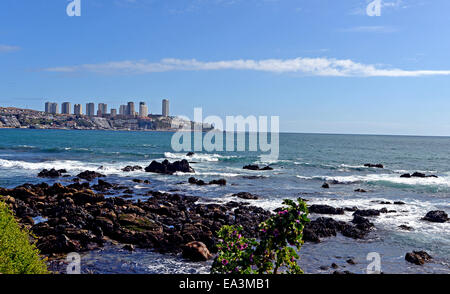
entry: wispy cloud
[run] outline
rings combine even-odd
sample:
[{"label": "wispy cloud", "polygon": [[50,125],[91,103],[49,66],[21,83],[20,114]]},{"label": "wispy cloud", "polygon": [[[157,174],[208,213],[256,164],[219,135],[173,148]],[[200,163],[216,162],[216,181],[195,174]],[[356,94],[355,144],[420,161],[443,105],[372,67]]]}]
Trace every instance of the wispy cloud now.
[{"label": "wispy cloud", "polygon": [[4,45],[0,44],[0,53],[5,53],[17,51],[21,49],[20,47],[16,46]]},{"label": "wispy cloud", "polygon": [[66,73],[87,72],[101,74],[141,74],[176,71],[207,71],[230,70],[239,70],[256,71],[276,73],[280,74],[285,73],[298,73],[309,76],[353,77],[412,77],[442,75],[450,75],[450,70],[406,70],[395,68],[383,68],[379,66],[359,63],[348,59],[318,58],[298,58],[292,59],[236,60],[206,62],[193,59],[184,60],[182,59],[164,59],[158,62],[150,62],[146,60],[134,61],[121,61],[96,64],[87,64],[72,66],[54,67],[41,70],[48,72]]}]

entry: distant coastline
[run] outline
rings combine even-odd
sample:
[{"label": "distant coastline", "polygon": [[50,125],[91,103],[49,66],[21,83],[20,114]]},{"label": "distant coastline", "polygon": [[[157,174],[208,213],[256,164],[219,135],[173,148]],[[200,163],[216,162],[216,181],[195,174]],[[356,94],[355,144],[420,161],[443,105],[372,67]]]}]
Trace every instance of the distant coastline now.
[{"label": "distant coastline", "polygon": [[[114,117],[107,118],[103,117],[80,115],[64,114],[52,114],[40,111],[10,107],[0,107],[0,129],[45,129],[68,130],[104,130],[127,131],[150,131],[173,132],[183,129],[193,129],[198,123],[186,120],[173,116],[149,115],[146,117],[132,117],[119,115]],[[214,129],[210,124],[202,124],[202,130],[207,131]]]}]

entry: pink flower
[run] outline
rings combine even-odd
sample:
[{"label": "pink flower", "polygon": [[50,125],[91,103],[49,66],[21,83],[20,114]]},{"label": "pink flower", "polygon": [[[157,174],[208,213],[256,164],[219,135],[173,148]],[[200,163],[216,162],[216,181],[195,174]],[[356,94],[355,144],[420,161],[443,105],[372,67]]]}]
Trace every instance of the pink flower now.
[{"label": "pink flower", "polygon": [[229,263],[228,260],[224,259],[223,258],[222,263],[223,265],[227,265]]}]

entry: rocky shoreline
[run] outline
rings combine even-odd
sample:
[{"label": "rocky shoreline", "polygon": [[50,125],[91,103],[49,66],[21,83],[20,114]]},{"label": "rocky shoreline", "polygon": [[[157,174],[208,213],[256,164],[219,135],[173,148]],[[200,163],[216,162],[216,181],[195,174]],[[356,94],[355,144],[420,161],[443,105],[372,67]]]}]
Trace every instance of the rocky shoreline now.
[{"label": "rocky shoreline", "polygon": [[[49,185],[45,182],[36,185],[24,184],[12,189],[0,188],[1,199],[7,203],[14,212],[21,223],[28,228],[37,238],[37,247],[51,259],[56,259],[70,252],[84,252],[98,249],[109,243],[117,244],[127,250],[138,248],[151,249],[160,253],[182,253],[186,259],[196,261],[211,259],[216,251],[216,232],[224,225],[240,225],[244,227],[244,235],[257,238],[259,233],[258,225],[274,213],[244,202],[231,201],[223,204],[201,202],[199,197],[153,191],[148,191],[145,195],[148,199],[135,201],[127,200],[127,196],[114,197],[115,192],[120,191],[129,194],[134,193],[129,187],[107,182],[106,176],[94,171],[85,171],[72,179],[73,183],[65,186],[60,183]],[[387,208],[362,210],[355,207],[336,208],[326,205],[309,205],[309,211],[315,215],[325,215],[312,220],[304,229],[304,241],[318,243],[321,239],[335,236],[339,233],[346,237],[363,240],[375,227],[370,219],[384,213],[396,212]],[[162,163],[153,162],[145,169],[147,172],[172,174],[176,172],[194,172],[187,161],[170,163],[167,161]],[[448,222],[448,215],[441,211],[431,211],[422,219],[425,221],[438,222]],[[64,170],[53,170],[42,170],[38,177],[49,178],[72,177]],[[339,221],[328,216],[341,215],[352,212],[353,219],[349,222]],[[259,198],[248,192],[241,192],[234,196],[249,201]],[[432,258],[414,258],[412,254],[407,255],[406,260],[418,264],[423,264],[422,260],[428,261]],[[188,182],[192,184],[201,185],[207,184],[191,177]],[[142,169],[138,167],[124,167],[123,172],[129,172]],[[225,180],[216,180],[208,184],[227,185]],[[149,180],[134,179],[133,182],[150,183]],[[381,203],[388,205],[404,205],[399,203]]]}]

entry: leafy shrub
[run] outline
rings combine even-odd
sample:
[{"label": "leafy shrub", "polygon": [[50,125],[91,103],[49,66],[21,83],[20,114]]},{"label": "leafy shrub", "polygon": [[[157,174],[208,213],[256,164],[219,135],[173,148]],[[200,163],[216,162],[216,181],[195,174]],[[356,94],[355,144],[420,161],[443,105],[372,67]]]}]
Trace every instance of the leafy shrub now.
[{"label": "leafy shrub", "polygon": [[215,260],[212,267],[211,272],[215,274],[277,274],[283,272],[289,274],[299,274],[303,273],[297,262],[299,257],[296,251],[300,251],[302,244],[303,230],[305,223],[309,222],[306,203],[299,197],[298,203],[291,200],[284,200],[282,204],[288,206],[276,210],[276,214],[264,222],[260,224],[261,236],[260,241],[242,236],[242,227],[228,226],[223,226],[218,233],[219,241],[218,246],[218,256]]},{"label": "leafy shrub", "polygon": [[40,257],[38,249],[34,245],[29,242],[30,237],[28,231],[21,228],[15,219],[13,214],[5,203],[0,201],[0,273],[5,274],[44,274],[48,273],[45,260]]}]

